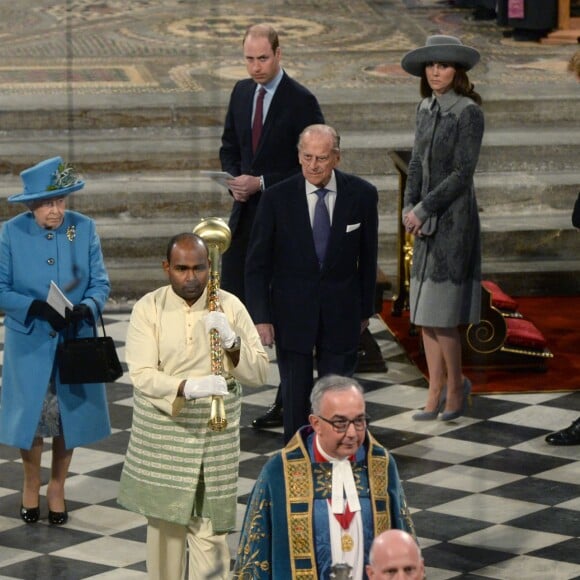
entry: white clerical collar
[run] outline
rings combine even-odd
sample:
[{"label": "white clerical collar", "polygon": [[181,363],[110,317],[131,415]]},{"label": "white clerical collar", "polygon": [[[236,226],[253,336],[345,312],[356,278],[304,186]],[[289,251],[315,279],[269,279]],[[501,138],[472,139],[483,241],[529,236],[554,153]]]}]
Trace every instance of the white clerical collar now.
[{"label": "white clerical collar", "polygon": [[350,512],[360,511],[360,504],[353,475],[351,462],[348,458],[340,459],[329,456],[321,447],[316,436],[314,440],[317,450],[326,460],[332,464],[332,512],[336,514],[342,514],[345,510],[345,504],[344,500],[345,494]]}]

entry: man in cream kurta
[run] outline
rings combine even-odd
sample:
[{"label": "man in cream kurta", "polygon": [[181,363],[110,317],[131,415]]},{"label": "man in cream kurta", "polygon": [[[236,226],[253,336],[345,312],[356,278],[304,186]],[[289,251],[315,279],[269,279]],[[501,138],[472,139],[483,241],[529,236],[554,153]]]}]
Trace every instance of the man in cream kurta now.
[{"label": "man in cream kurta", "polygon": [[[170,242],[163,266],[171,283],[146,295],[136,303],[131,316],[126,345],[126,358],[134,388],[134,411],[131,435],[120,484],[119,504],[148,518],[147,547],[147,566],[150,579],[184,578],[186,538],[189,546],[189,579],[227,578],[230,560],[225,534],[235,526],[239,444],[239,424],[241,401],[241,384],[258,385],[266,382],[268,359],[252,321],[244,306],[234,295],[219,290],[219,298],[223,312],[209,312],[207,308],[207,284],[209,276],[209,262],[207,248],[202,239],[188,232],[174,237]],[[217,328],[225,353],[223,357],[224,376],[211,374],[209,332],[211,328]],[[223,431],[213,431],[208,428],[212,395],[223,395],[228,425]]]}]

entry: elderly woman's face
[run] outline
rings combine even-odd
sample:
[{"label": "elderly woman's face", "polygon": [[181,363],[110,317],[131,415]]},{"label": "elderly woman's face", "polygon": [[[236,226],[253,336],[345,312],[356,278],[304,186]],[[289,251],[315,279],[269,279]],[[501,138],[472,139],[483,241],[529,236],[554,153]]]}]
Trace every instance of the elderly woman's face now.
[{"label": "elderly woman's face", "polygon": [[31,204],[30,208],[38,225],[43,228],[48,229],[56,229],[62,224],[66,207],[66,197],[57,197],[38,201]]}]

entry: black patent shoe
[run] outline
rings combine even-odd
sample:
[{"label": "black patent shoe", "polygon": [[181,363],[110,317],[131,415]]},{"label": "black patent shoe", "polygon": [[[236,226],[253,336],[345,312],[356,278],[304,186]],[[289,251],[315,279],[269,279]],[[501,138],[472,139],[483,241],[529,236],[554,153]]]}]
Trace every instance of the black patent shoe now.
[{"label": "black patent shoe", "polygon": [[547,443],[558,446],[573,445],[580,444],[580,417],[569,426],[569,427],[554,433],[549,434],[545,439]]},{"label": "black patent shoe", "polygon": [[283,426],[283,419],[282,406],[278,405],[274,402],[265,414],[255,419],[252,423],[252,427],[257,429],[264,428],[280,427]]},{"label": "black patent shoe", "polygon": [[65,505],[65,511],[61,512],[56,512],[49,510],[48,516],[48,520],[50,524],[55,525],[64,525],[68,520],[68,512],[66,509],[66,503]]},{"label": "black patent shoe", "polygon": [[39,519],[40,511],[39,507],[31,508],[27,508],[21,505],[20,510],[20,516],[23,521],[28,524],[36,523]]}]

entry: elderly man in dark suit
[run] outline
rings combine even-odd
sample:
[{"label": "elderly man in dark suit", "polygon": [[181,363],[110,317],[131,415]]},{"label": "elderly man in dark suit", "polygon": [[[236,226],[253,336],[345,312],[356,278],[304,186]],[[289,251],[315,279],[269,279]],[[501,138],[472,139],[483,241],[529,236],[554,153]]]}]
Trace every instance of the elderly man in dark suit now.
[{"label": "elderly man in dark suit", "polygon": [[246,303],[264,346],[276,343],[282,390],[284,434],[286,443],[299,427],[307,423],[315,358],[319,377],[332,373],[351,377],[356,367],[359,338],[374,312],[374,296],[377,262],[378,215],[378,194],[375,187],[361,178],[335,170],[340,160],[340,141],[335,129],[326,125],[317,124],[308,127],[301,133],[298,145],[298,157],[303,172],[270,187],[263,193],[252,231],[246,264]]},{"label": "elderly man in dark suit", "polygon": [[232,233],[232,242],[222,259],[221,287],[235,294],[244,302],[244,267],[249,237],[257,206],[263,190],[299,171],[296,148],[299,134],[307,125],[324,122],[320,107],[314,95],[300,84],[288,76],[281,67],[281,50],[277,33],[270,25],[258,24],[248,28],[243,39],[243,51],[249,78],[237,82],[232,92],[224,126],[220,156],[222,169],[235,177],[227,183],[234,200],[229,223]]}]

